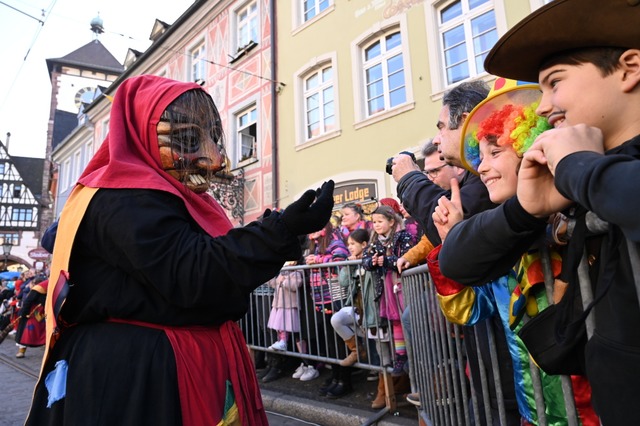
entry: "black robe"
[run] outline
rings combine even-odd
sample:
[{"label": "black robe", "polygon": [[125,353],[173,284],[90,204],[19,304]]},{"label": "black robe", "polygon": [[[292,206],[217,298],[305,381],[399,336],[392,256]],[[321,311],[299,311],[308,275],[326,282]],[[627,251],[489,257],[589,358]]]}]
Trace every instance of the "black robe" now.
[{"label": "black robe", "polygon": [[[36,389],[27,425],[182,425],[174,352],[163,330],[106,321],[110,318],[138,321],[169,326],[216,325],[243,317],[248,309],[248,297],[251,291],[277,274],[285,261],[300,258],[299,240],[288,231],[276,213],[244,227],[231,229],[225,236],[213,238],[204,232],[190,216],[181,199],[161,191],[126,189],[100,189],[93,198],[78,230],[72,249],[69,267],[71,289],[61,312],[62,318],[71,325],[52,349]],[[60,359],[68,363],[66,396],[47,408],[48,393],[44,380]]]}]

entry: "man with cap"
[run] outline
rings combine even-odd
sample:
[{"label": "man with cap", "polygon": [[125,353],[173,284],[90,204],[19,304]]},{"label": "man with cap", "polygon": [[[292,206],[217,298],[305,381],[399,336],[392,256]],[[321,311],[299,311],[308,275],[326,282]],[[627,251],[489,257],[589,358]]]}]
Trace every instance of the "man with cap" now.
[{"label": "man with cap", "polygon": [[[640,164],[640,59],[640,0],[556,0],[531,14],[504,35],[489,53],[484,68],[492,74],[510,78],[539,81],[543,94],[537,113],[546,117],[554,128],[540,136],[524,156],[519,174],[517,196],[503,218],[513,235],[496,245],[496,264],[513,253],[513,249],[518,243],[515,234],[526,235],[535,223],[569,207],[588,210],[609,224],[591,271],[595,279],[595,328],[586,348],[586,372],[593,388],[593,403],[604,425],[632,425],[640,416],[637,397],[640,393],[640,309],[637,282],[640,277],[640,259],[637,252],[640,239],[639,198],[634,196]],[[455,279],[455,250],[446,251],[446,244],[440,257],[443,273]],[[456,226],[449,235],[460,236]]]}]

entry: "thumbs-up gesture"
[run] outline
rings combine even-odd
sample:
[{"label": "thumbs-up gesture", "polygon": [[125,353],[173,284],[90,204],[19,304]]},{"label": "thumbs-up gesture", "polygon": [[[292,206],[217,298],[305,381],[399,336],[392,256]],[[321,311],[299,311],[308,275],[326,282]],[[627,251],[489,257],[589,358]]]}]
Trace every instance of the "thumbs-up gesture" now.
[{"label": "thumbs-up gesture", "polygon": [[463,220],[464,216],[463,209],[461,201],[459,185],[457,179],[453,178],[451,180],[451,197],[450,199],[445,196],[443,196],[439,199],[438,204],[433,213],[432,218],[443,243],[449,231],[454,225]]}]

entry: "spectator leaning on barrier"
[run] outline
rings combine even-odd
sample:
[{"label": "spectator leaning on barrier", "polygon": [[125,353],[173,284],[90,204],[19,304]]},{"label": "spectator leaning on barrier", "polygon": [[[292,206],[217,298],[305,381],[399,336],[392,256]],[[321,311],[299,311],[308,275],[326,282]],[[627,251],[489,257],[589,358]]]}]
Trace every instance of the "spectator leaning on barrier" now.
[{"label": "spectator leaning on barrier", "polygon": [[[424,173],[430,180],[441,188],[446,191],[450,191],[452,178],[456,178],[460,183],[465,173],[465,168],[450,165],[440,158],[440,154],[436,145],[430,140],[423,146],[422,151],[424,158]],[[417,244],[406,253],[398,259],[397,265],[400,273],[405,269],[425,262],[427,254],[434,248],[434,244],[423,234]]]},{"label": "spectator leaning on barrier", "polygon": [[[311,354],[336,358],[343,358],[346,354],[343,342],[338,340],[330,323],[333,313],[339,311],[347,297],[347,289],[341,286],[338,280],[338,269],[327,265],[310,269],[309,274],[309,284],[314,303],[313,307],[317,326],[316,333],[316,344],[307,345]],[[309,235],[310,244],[309,246],[310,254],[306,256],[305,261],[306,265],[318,265],[345,260],[348,256],[348,250],[338,230],[334,229],[329,221],[323,229]],[[339,397],[351,392],[351,368],[333,364],[331,371],[332,377],[326,380],[319,390],[320,394],[324,396]],[[314,379],[318,377],[319,373],[313,365],[309,365],[306,372],[299,379],[303,381]]]},{"label": "spectator leaning on barrier", "polygon": [[[451,189],[451,179],[455,178],[460,182],[465,172],[465,168],[448,165],[440,156],[437,146],[430,140],[422,147],[422,154],[424,157],[424,173],[430,180],[442,188],[447,191]],[[412,267],[425,262],[428,254],[435,247],[423,233],[418,243],[397,260],[397,265],[399,274],[405,269]],[[402,314],[401,320],[404,331],[407,346],[410,350],[411,345],[412,333],[410,321],[410,306],[407,304]],[[419,394],[413,393],[407,396],[407,400],[413,404],[420,405]]]},{"label": "spectator leaning on barrier", "polygon": [[374,273],[376,288],[376,295],[375,299],[379,304],[380,317],[388,321],[389,331],[392,335],[394,344],[393,374],[399,376],[404,374],[404,366],[408,358],[400,319],[404,306],[404,298],[401,281],[397,269],[397,258],[401,256],[415,244],[412,236],[402,228],[402,217],[389,206],[381,205],[372,214],[373,230],[371,234],[369,246],[363,257],[363,264],[365,269]]},{"label": "spectator leaning on barrier", "polygon": [[[504,235],[496,243],[504,248],[496,257],[505,256],[519,243],[515,235],[520,233],[520,240],[531,232],[531,224],[570,207],[573,201],[610,224],[591,272],[596,275],[594,294],[603,297],[594,305],[595,329],[586,347],[586,371],[593,390],[593,404],[604,425],[634,425],[640,417],[640,404],[636,401],[640,391],[640,310],[638,291],[638,243],[640,239],[640,199],[637,195],[640,166],[640,4],[637,0],[555,0],[525,18],[501,38],[487,56],[485,67],[491,73],[509,78],[540,81],[542,96],[537,112],[546,118],[554,128],[539,137],[523,158],[518,177],[517,202],[503,212]],[[444,273],[455,279],[455,267],[453,258]]]},{"label": "spectator leaning on barrier", "polygon": [[[471,247],[455,239],[448,239],[429,255],[429,269],[438,293],[438,297],[442,310],[450,321],[464,325],[473,324],[490,316],[499,316],[502,321],[513,361],[517,397],[521,416],[530,424],[539,424],[535,394],[539,392],[545,403],[545,416],[548,423],[554,425],[566,424],[567,414],[560,377],[548,375],[539,370],[541,386],[534,388],[528,350],[517,333],[523,326],[523,317],[534,317],[548,306],[544,283],[543,266],[540,253],[548,245],[543,236],[524,252],[516,264],[502,276],[490,282],[477,281],[471,286],[465,286],[442,276],[439,271],[437,256],[441,246],[453,245],[456,252],[465,252],[474,260],[460,263],[458,267],[468,276],[484,276],[475,263],[489,262],[493,249],[483,241]],[[518,169],[523,155],[538,135],[551,128],[545,118],[536,115],[535,111],[541,95],[539,85],[497,78],[490,96],[471,112],[465,122],[462,138],[462,162],[471,172],[478,173],[487,187],[492,201],[501,205],[516,194]],[[457,184],[453,180],[451,201],[444,196],[434,213],[434,221],[439,228],[451,227],[462,220],[462,209],[459,201]],[[594,425],[598,423],[590,403],[590,390],[585,377],[575,376],[573,380],[578,413],[582,424]],[[473,216],[459,224],[459,228],[465,227],[467,233],[480,235],[500,233],[478,220],[492,211]],[[550,268],[555,278],[561,273],[560,255],[554,249],[551,256]]]},{"label": "spectator leaning on barrier", "polygon": [[[362,329],[362,316],[364,315],[363,288],[367,279],[371,280],[370,273],[366,273],[361,265],[355,266],[350,265],[339,269],[339,284],[348,289],[348,297],[343,308],[333,314],[331,318],[331,325],[339,336],[343,338],[349,350],[347,357],[340,362],[341,366],[348,367],[358,362],[365,362],[367,358],[364,342],[358,338],[363,336]],[[365,229],[359,229],[354,231],[348,236],[347,245],[350,254],[347,260],[361,260],[369,240],[369,232]]]},{"label": "spectator leaning on barrier", "polygon": [[[431,181],[407,155],[399,155],[394,158],[392,170],[394,179],[398,184],[398,195],[403,205],[422,226],[428,239],[436,246],[441,244],[441,238],[433,221],[432,214],[441,196],[450,197],[450,191],[443,189]],[[486,98],[489,91],[488,85],[480,80],[462,83],[446,92],[443,97],[443,104],[440,110],[437,122],[438,132],[432,142],[437,145],[443,159],[450,165],[461,166],[460,151],[460,138],[464,119],[473,108]],[[464,341],[468,361],[480,410],[484,410],[484,403],[482,399],[481,374],[490,377],[494,374],[489,365],[485,362],[485,371],[480,371],[480,362],[477,354],[479,349],[483,360],[490,360],[489,348],[484,343],[488,337],[487,322],[482,322],[473,327],[463,327]],[[515,395],[512,365],[502,326],[498,318],[491,318],[491,323],[496,333],[496,344],[499,360],[498,364],[508,425],[517,425],[520,421]],[[478,177],[469,171],[465,171],[460,182],[460,190],[465,217],[469,217],[477,213],[496,207],[489,199],[487,190]],[[497,409],[498,405],[496,389],[490,387],[489,391],[491,408],[494,413],[493,418],[497,418]],[[482,411],[479,418],[483,421],[484,415]],[[476,333],[481,341],[476,341]]]}]

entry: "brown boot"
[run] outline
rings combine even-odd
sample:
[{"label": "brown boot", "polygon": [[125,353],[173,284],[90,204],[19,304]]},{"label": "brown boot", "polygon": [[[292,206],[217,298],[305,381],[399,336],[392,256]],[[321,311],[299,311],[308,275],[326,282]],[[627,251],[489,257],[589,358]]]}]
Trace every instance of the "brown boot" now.
[{"label": "brown boot", "polygon": [[344,367],[349,367],[358,362],[358,356],[361,362],[363,362],[366,360],[366,352],[363,346],[359,346],[359,355],[356,341],[356,337],[355,335],[350,338],[344,341],[350,351],[349,355],[343,360],[339,364]]},{"label": "brown boot", "polygon": [[411,386],[409,376],[405,373],[399,376],[392,376],[392,378],[394,389],[396,395],[402,394],[403,395],[411,393]]},{"label": "brown boot", "polygon": [[386,405],[386,396],[384,378],[381,372],[378,379],[378,386],[376,398],[373,401],[371,407],[373,409],[383,409]]}]

